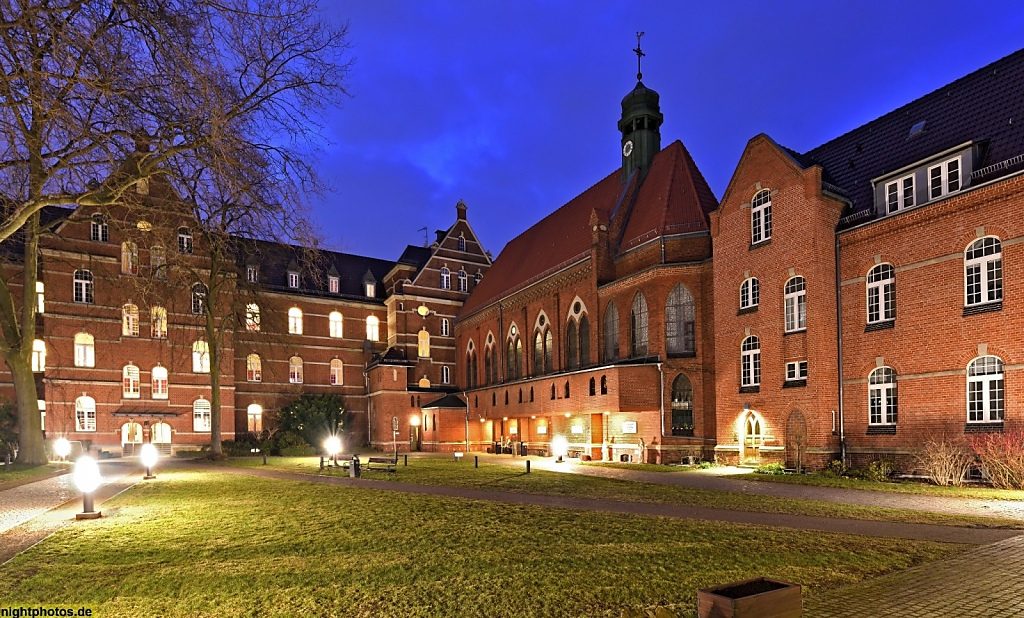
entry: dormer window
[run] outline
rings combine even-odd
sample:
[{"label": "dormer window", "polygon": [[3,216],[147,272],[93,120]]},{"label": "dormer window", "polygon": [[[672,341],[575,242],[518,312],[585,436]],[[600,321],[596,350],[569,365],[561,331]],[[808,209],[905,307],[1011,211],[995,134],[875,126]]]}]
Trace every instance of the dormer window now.
[{"label": "dormer window", "polygon": [[960,178],[960,157],[952,159],[928,168],[929,196],[930,199],[936,199],[943,196],[960,190],[961,185]]},{"label": "dormer window", "polygon": [[258,283],[258,267],[254,265],[249,265],[246,269],[246,277],[248,282],[253,283]]},{"label": "dormer window", "polygon": [[293,271],[287,272],[287,283],[289,288],[296,289],[299,287],[299,273]]},{"label": "dormer window", "polygon": [[885,188],[886,202],[886,210],[887,214],[891,214],[903,209],[914,206],[914,176],[912,174],[886,184]]},{"label": "dormer window", "polygon": [[375,289],[375,282],[367,282],[364,284],[365,288],[365,295],[371,298],[376,296]]},{"label": "dormer window", "polygon": [[328,287],[330,293],[339,293],[340,287],[340,278],[336,276],[328,276]]}]

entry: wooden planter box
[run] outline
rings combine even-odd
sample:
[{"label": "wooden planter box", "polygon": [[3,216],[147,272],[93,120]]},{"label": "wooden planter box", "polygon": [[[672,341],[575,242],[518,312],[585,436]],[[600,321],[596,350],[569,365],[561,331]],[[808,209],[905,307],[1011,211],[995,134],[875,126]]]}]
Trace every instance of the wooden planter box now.
[{"label": "wooden planter box", "polygon": [[698,618],[799,618],[802,613],[801,585],[761,577],[698,590]]}]

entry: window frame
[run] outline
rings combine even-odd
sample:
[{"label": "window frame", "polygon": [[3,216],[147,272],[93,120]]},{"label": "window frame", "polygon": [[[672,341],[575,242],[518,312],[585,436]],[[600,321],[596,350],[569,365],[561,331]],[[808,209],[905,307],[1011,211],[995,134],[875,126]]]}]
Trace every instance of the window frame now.
[{"label": "window frame", "polygon": [[106,216],[99,214],[95,214],[91,217],[90,236],[90,241],[99,242],[105,243],[109,242],[109,226]]},{"label": "window frame", "polygon": [[677,283],[672,289],[666,302],[665,321],[666,355],[687,356],[696,354],[696,302],[688,287],[681,283]]},{"label": "window frame", "polygon": [[167,310],[161,306],[155,306],[151,308],[151,339],[167,339],[168,333],[168,323]]},{"label": "window frame", "polygon": [[31,359],[32,373],[45,373],[46,367],[46,360],[47,352],[45,342],[41,339],[34,339],[32,347]]},{"label": "window frame", "polygon": [[630,310],[630,358],[647,357],[650,351],[649,326],[649,307],[643,293],[639,291],[634,295]]},{"label": "window frame", "polygon": [[759,338],[753,335],[746,336],[741,344],[741,387],[759,387],[761,375],[761,361],[760,356],[761,352]]},{"label": "window frame", "polygon": [[[964,297],[965,307],[980,306],[1003,301],[1003,280],[1002,247],[1001,239],[997,236],[989,235],[973,240],[964,251]],[[977,267],[977,293],[979,300],[971,303],[971,271],[972,267]],[[985,253],[987,246],[985,241],[992,239],[999,250],[991,253]],[[971,258],[967,257],[974,249],[976,244],[982,255]],[[998,297],[992,299],[993,294]]]},{"label": "window frame", "polygon": [[[916,198],[916,183],[915,174],[911,173],[889,181],[884,184],[883,193],[883,197],[885,205],[885,211],[887,215],[894,214],[900,211],[912,208],[917,205]],[[909,203],[907,203],[908,197],[908,190],[907,181],[909,181]]]},{"label": "window frame", "polygon": [[248,303],[246,304],[244,325],[246,332],[260,332],[261,326],[261,314],[259,305],[256,303]]},{"label": "window frame", "polygon": [[198,340],[193,342],[192,347],[192,373],[210,373],[210,362],[209,347],[207,342],[203,340]]},{"label": "window frame", "polygon": [[[867,324],[874,324],[894,321],[896,317],[896,296],[895,267],[890,263],[880,263],[871,268],[866,275],[866,300]],[[887,270],[887,274],[882,274]]]},{"label": "window frame", "polygon": [[890,426],[898,424],[898,377],[894,369],[888,366],[877,367],[868,374],[868,426]]},{"label": "window frame", "polygon": [[439,272],[440,274],[440,289],[447,290],[451,289],[451,272],[446,266],[442,266]]},{"label": "window frame", "polygon": [[156,365],[151,371],[151,399],[169,399],[169,374],[168,369],[160,365]]},{"label": "window frame", "polygon": [[329,366],[329,384],[332,386],[344,386],[344,364],[340,359],[336,358],[330,361]]},{"label": "window frame", "polygon": [[83,395],[75,399],[75,432],[97,432],[97,421],[96,404],[94,399],[86,395]]},{"label": "window frame", "polygon": [[130,363],[123,367],[122,372],[122,399],[137,399],[141,398],[141,373],[138,366]]},{"label": "window frame", "polygon": [[451,381],[450,376],[450,367],[444,364],[441,369],[442,380],[442,384],[450,384]]},{"label": "window frame", "polygon": [[122,337],[140,337],[140,316],[138,306],[132,303],[125,303],[122,307]]},{"label": "window frame", "polygon": [[807,379],[807,372],[808,360],[800,360],[798,361],[788,361],[785,365],[785,379],[787,382],[798,381]]},{"label": "window frame", "polygon": [[300,281],[299,273],[294,271],[289,271],[287,274],[287,284],[288,288],[293,289],[299,289],[299,279]]},{"label": "window frame", "polygon": [[188,227],[179,227],[177,236],[178,240],[178,253],[189,255],[193,254],[194,244],[194,239]]},{"label": "window frame", "polygon": [[441,318],[441,336],[451,336],[450,320],[447,318]]},{"label": "window frame", "polygon": [[[975,358],[967,366],[967,386],[966,390],[967,410],[967,424],[990,423],[1004,423],[1006,402],[1005,364],[1000,357],[993,355],[984,355]],[[994,363],[999,371],[986,373],[972,374],[973,368],[980,361],[985,361],[988,365],[988,359],[994,359]],[[972,410],[972,405],[978,398],[971,397],[976,393],[980,394],[981,407]],[[976,411],[981,417],[972,419]],[[980,386],[976,390],[971,387],[976,384]],[[993,404],[998,401],[998,410]],[[997,390],[999,397],[994,396]]]},{"label": "window frame", "polygon": [[751,244],[754,245],[770,240],[772,236],[772,208],[771,191],[768,189],[762,189],[755,194],[751,201]]},{"label": "window frame", "polygon": [[191,289],[191,311],[193,315],[203,315],[205,312],[206,299],[208,295],[208,288],[201,282],[195,282]]},{"label": "window frame", "polygon": [[380,319],[372,315],[366,317],[366,339],[373,342],[379,341],[380,334],[379,333],[379,327]]},{"label": "window frame", "polygon": [[289,384],[304,384],[304,367],[302,358],[298,356],[293,356],[289,358]]},{"label": "window frame", "polygon": [[328,276],[328,291],[335,294],[339,293],[340,289],[340,277],[336,276]]},{"label": "window frame", "polygon": [[91,368],[95,367],[95,337],[87,332],[80,332],[75,334],[74,339],[74,366],[82,368]]},{"label": "window frame", "polygon": [[258,283],[259,275],[259,270],[258,266],[254,265],[247,265],[246,270],[246,278],[247,282],[252,283]]},{"label": "window frame", "polygon": [[137,244],[129,240],[126,240],[121,243],[121,274],[134,276],[139,274],[139,253]]},{"label": "window frame", "polygon": [[193,412],[193,432],[200,433],[209,433],[212,429],[212,407],[210,401],[201,396],[193,402],[192,410]]},{"label": "window frame", "polygon": [[294,306],[288,309],[288,333],[292,335],[303,335],[303,313],[300,307]]},{"label": "window frame", "polygon": [[246,382],[257,383],[262,382],[262,360],[259,354],[255,353],[251,353],[246,356]]},{"label": "window frame", "polygon": [[417,335],[417,354],[419,358],[430,358],[430,334],[425,328],[421,328]]},{"label": "window frame", "polygon": [[755,277],[748,277],[741,283],[740,290],[740,302],[739,306],[740,310],[752,309],[759,306],[759,280]]},{"label": "window frame", "polygon": [[94,277],[90,270],[84,269],[78,269],[74,271],[73,280],[73,302],[81,304],[95,304],[94,287]]},{"label": "window frame", "polygon": [[796,275],[787,279],[784,285],[784,333],[791,333],[806,331],[806,319],[807,315],[806,304],[806,279],[800,275]]},{"label": "window frame", "polygon": [[343,338],[343,333],[344,319],[342,313],[338,311],[332,311],[329,315],[329,336],[333,338]]},{"label": "window frame", "polygon": [[[960,191],[963,187],[962,176],[962,164],[961,157],[957,156],[928,167],[926,176],[929,200],[935,200]],[[956,163],[956,188],[950,188],[949,176],[950,172],[950,165]],[[937,194],[934,182],[936,179],[933,175],[934,170],[939,170],[938,179],[939,183]]]}]

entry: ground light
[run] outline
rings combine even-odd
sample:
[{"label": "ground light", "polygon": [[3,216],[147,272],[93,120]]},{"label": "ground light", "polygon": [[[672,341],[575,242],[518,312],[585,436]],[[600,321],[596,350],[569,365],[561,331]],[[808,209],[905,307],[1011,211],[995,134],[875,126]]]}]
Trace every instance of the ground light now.
[{"label": "ground light", "polygon": [[150,443],[142,444],[140,455],[140,459],[146,470],[144,478],[145,480],[156,478],[153,469],[158,461],[159,455],[157,449],[154,444]]},{"label": "ground light", "polygon": [[332,462],[336,464],[337,455],[342,449],[340,437],[332,436],[325,441],[325,448]]},{"label": "ground light", "polygon": [[83,511],[76,514],[76,519],[95,519],[101,517],[101,512],[94,510],[93,494],[100,486],[103,481],[97,462],[91,457],[84,455],[77,460],[74,468],[73,477],[75,486],[83,494]]},{"label": "ground light", "polygon": [[71,451],[71,443],[65,438],[62,437],[55,440],[53,447],[54,452],[62,461],[66,461]]},{"label": "ground light", "polygon": [[561,463],[564,461],[563,457],[567,454],[568,444],[566,438],[559,436],[552,439],[551,444],[552,455],[553,454],[557,456],[556,463]]}]

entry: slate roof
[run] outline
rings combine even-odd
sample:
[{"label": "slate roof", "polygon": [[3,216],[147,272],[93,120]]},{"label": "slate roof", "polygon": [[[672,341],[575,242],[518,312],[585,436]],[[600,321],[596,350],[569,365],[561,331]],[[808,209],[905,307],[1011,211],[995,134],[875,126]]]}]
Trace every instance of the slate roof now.
[{"label": "slate roof", "polygon": [[[988,140],[981,159],[975,162],[974,170],[1002,162],[1024,153],[1024,49],[1001,59],[847,133],[800,155],[800,159],[822,165],[830,178],[825,180],[841,188],[853,203],[847,215],[874,209],[871,179],[921,161],[971,140]],[[1021,169],[1019,165],[994,171],[983,179],[987,180]],[[910,137],[911,127],[925,120],[924,131]]]},{"label": "slate roof", "polygon": [[622,231],[618,252],[626,251],[659,235],[708,230],[708,213],[717,208],[717,200],[682,143],[676,140],[656,155],[642,184],[635,174],[624,186],[620,181],[621,168],[614,171],[579,195],[532,226],[507,244],[464,304],[459,316],[469,315],[508,294],[589,256],[592,240],[590,217],[595,212],[600,220],[620,222]]},{"label": "slate roof", "polygon": [[442,408],[453,409],[465,409],[468,407],[466,402],[464,401],[458,396],[454,394],[448,394],[438,399],[422,405],[422,409],[437,409]]}]

